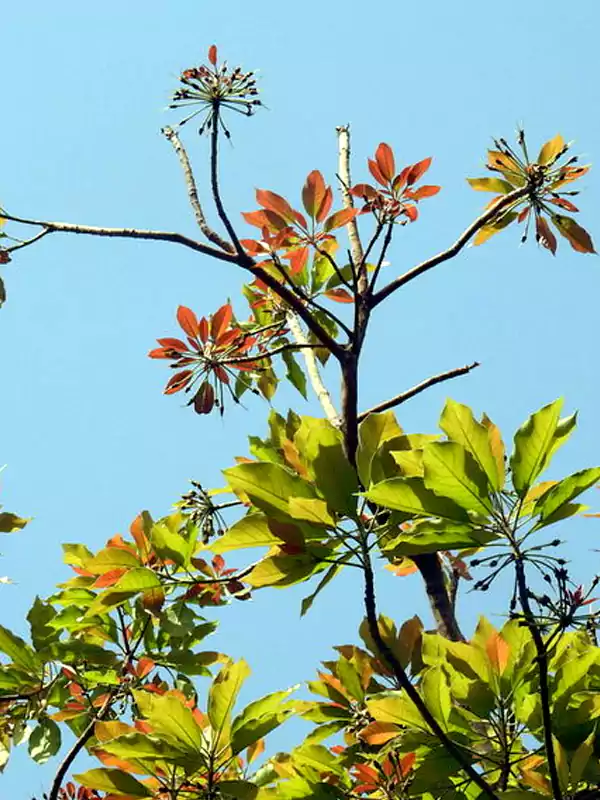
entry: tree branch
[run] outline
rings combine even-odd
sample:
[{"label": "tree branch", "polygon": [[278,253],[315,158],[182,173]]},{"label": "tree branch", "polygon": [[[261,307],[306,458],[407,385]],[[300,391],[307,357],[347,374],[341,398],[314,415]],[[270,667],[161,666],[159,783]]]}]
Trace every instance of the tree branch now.
[{"label": "tree branch", "polygon": [[[351,186],[350,155],[350,130],[349,125],[343,125],[336,128],[338,139],[338,149],[339,161],[338,172],[344,208],[353,208],[354,205],[352,196],[349,191]],[[352,259],[357,268],[363,260],[363,249],[359,233],[356,219],[352,219],[346,226],[350,243]]]},{"label": "tree branch", "polygon": [[[20,241],[16,244],[4,249],[8,252],[13,252],[17,250],[28,246],[38,241],[47,235],[51,232],[49,229],[45,228],[32,237],[26,240]],[[2,216],[1,211],[0,216]]]},{"label": "tree branch", "polygon": [[211,144],[210,165],[212,194],[219,217],[226,229],[236,251],[240,255],[244,255],[244,251],[235,231],[224,208],[220,194],[218,178],[218,135],[219,115],[217,106],[212,118],[211,137]]},{"label": "tree branch", "polygon": [[228,253],[235,253],[235,249],[231,243],[225,240],[215,231],[208,225],[201,205],[199,199],[196,183],[191,165],[186,151],[178,135],[174,129],[169,126],[162,128],[162,132],[166,138],[172,145],[179,159],[183,172],[189,199],[192,208],[198,225],[200,229],[207,239]]},{"label": "tree branch", "polygon": [[439,383],[467,374],[472,370],[480,366],[480,362],[473,362],[472,364],[450,370],[433,376],[425,380],[406,391],[359,414],[358,419],[359,423],[363,420],[370,414],[382,412],[394,407],[398,406],[429,388]]},{"label": "tree branch", "polygon": [[434,267],[456,256],[478,231],[497,217],[499,213],[506,210],[529,193],[529,187],[525,186],[507,194],[501,200],[475,220],[459,237],[454,244],[447,249],[414,267],[403,275],[390,282],[372,297],[372,309],[402,286]]},{"label": "tree branch", "polygon": [[[338,428],[341,424],[341,420],[334,405],[329,392],[323,382],[320,373],[314,349],[303,349],[303,354],[307,371],[313,390],[327,417],[332,424]],[[286,314],[286,320],[292,334],[298,346],[305,348],[308,344],[303,330],[296,315],[290,311]]]}]

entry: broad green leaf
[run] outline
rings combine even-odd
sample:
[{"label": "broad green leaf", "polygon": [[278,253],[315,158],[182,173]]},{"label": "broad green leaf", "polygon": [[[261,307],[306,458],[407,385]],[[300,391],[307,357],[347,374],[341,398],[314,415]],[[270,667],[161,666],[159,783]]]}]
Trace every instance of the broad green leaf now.
[{"label": "broad green leaf", "polygon": [[589,652],[577,656],[570,659],[557,668],[555,675],[554,686],[552,695],[554,704],[564,695],[570,695],[575,691],[586,688],[585,682],[579,685],[587,676],[592,666],[600,663],[600,650],[593,648]]},{"label": "broad green leaf", "polygon": [[61,734],[59,726],[52,719],[44,718],[39,723],[33,730],[30,735],[28,741],[28,751],[31,758],[39,764],[44,764],[59,751],[61,744]]},{"label": "broad green leaf", "polygon": [[425,703],[436,720],[443,728],[447,727],[452,707],[450,692],[446,675],[442,666],[429,667],[423,674],[419,686]]},{"label": "broad green leaf", "polygon": [[182,566],[189,562],[190,552],[189,544],[185,538],[175,531],[171,530],[164,522],[157,522],[151,527],[150,538],[153,549],[161,560],[171,560],[178,566]]},{"label": "broad green leaf", "polygon": [[260,787],[250,781],[240,780],[224,780],[218,782],[218,787],[222,795],[220,796],[235,798],[241,800],[255,800],[259,795]]},{"label": "broad green leaf", "polygon": [[486,177],[482,178],[467,178],[468,182],[473,189],[480,191],[487,191],[497,193],[506,194],[514,190],[515,186],[503,179],[490,177]]},{"label": "broad green leaf", "polygon": [[244,463],[228,469],[224,470],[224,474],[233,490],[245,493],[254,505],[268,514],[284,521],[289,518],[288,507],[288,502],[291,497],[315,498],[316,494],[312,486],[308,483],[281,466],[269,463]]},{"label": "broad green leaf", "polygon": [[357,452],[357,462],[359,475],[362,483],[365,487],[369,487],[371,483],[371,463],[380,446],[387,440],[402,435],[402,429],[398,424],[393,412],[389,411],[381,413],[368,415],[359,425],[359,444]]},{"label": "broad green leaf", "polygon": [[475,460],[463,446],[454,442],[430,443],[424,450],[423,457],[425,475],[424,480],[425,486],[439,495],[452,500],[463,508],[483,514],[489,514],[493,508],[488,494],[489,488],[486,475],[477,464]]},{"label": "broad green leaf", "polygon": [[188,753],[201,753],[206,744],[202,732],[191,711],[178,697],[169,694],[161,695],[142,690],[134,690],[133,694],[136,703],[141,713],[148,721],[157,736],[166,737],[167,741],[173,743]]},{"label": "broad green leaf", "polygon": [[304,399],[307,399],[307,383],[306,376],[303,370],[296,360],[294,353],[288,350],[284,350],[281,355],[287,369],[286,374],[286,379],[294,386]]},{"label": "broad green leaf", "polygon": [[594,751],[594,744],[596,736],[595,729],[578,747],[571,760],[570,771],[570,778],[574,788],[576,788]]},{"label": "broad green leaf", "polygon": [[63,554],[63,559],[66,564],[81,567],[91,559],[94,555],[85,545],[77,543],[68,543],[62,544]]},{"label": "broad green leaf", "polygon": [[438,551],[470,548],[483,546],[497,538],[490,532],[472,525],[462,524],[442,519],[436,520],[419,520],[411,526],[410,530],[401,533],[385,544],[383,551],[388,558],[438,552]]},{"label": "broad green leaf", "polygon": [[414,726],[422,730],[426,729],[426,725],[417,709],[404,693],[392,690],[379,693],[367,699],[366,705],[370,715],[377,721],[397,724],[401,726]]},{"label": "broad green leaf", "polygon": [[123,568],[132,568],[141,566],[138,557],[131,552],[120,547],[108,547],[99,551],[96,555],[89,559],[83,560],[81,565],[88,571],[98,576],[114,569]]},{"label": "broad green leaf", "polygon": [[39,669],[41,665],[38,657],[31,647],[27,644],[19,637],[6,628],[0,625],[0,652],[2,652],[10,658],[14,664],[23,668],[28,671],[35,671]]},{"label": "broad green leaf", "polygon": [[587,469],[574,473],[555,484],[539,498],[534,507],[533,513],[540,516],[541,520],[545,520],[555,514],[560,507],[571,501],[600,480],[600,467]]},{"label": "broad green leaf", "polygon": [[492,487],[497,491],[502,487],[504,470],[499,475],[498,462],[492,450],[488,427],[476,420],[471,409],[467,406],[448,399],[445,406],[440,419],[440,426],[451,440],[463,446],[473,457],[481,469],[486,475]]},{"label": "broad green leaf", "polygon": [[312,606],[316,598],[320,593],[333,579],[343,568],[343,564],[332,564],[319,582],[315,590],[308,596],[304,598],[301,603],[301,616],[304,616]]},{"label": "broad green leaf", "polygon": [[552,735],[552,740],[556,766],[559,780],[559,784],[562,792],[566,792],[569,784],[569,777],[570,775],[567,754],[556,737]]},{"label": "broad green leaf", "polygon": [[423,460],[423,453],[419,450],[407,450],[403,451],[391,451],[390,455],[401,469],[403,477],[423,477],[424,473]]},{"label": "broad green leaf", "polygon": [[130,798],[150,798],[155,794],[132,775],[117,769],[111,769],[97,768],[73,776],[80,784],[88,788],[96,789],[118,795],[124,795]]},{"label": "broad green leaf", "polygon": [[[543,471],[547,465],[553,452],[570,432],[570,429],[561,436],[559,431],[560,413],[563,401],[559,399],[532,414],[516,433],[514,439],[514,450],[510,460],[513,484],[515,489],[521,497],[525,496],[535,480]],[[563,423],[563,429],[566,422],[573,418],[567,418]],[[557,434],[561,440],[557,442]],[[574,419],[571,428],[575,423]]]},{"label": "broad green leaf", "polygon": [[[299,687],[295,686],[290,689],[269,694],[245,707],[243,711],[234,718],[231,727],[231,740],[234,753],[238,753],[250,744],[256,741],[279,724],[279,716],[283,720],[284,711],[291,713],[292,709],[287,701],[291,693]],[[263,733],[257,730],[257,726],[264,717],[264,723],[271,723],[271,718],[275,718],[271,727]]]},{"label": "broad green leaf", "polygon": [[542,146],[537,159],[537,163],[541,165],[546,165],[553,162],[556,158],[563,150],[565,146],[565,142],[562,136],[559,134],[552,139],[548,141]]},{"label": "broad green leaf", "polygon": [[[246,577],[245,581],[255,588],[270,586],[281,588],[302,582],[325,569],[329,565],[318,556],[313,556],[310,552],[299,555],[281,555],[269,556],[260,561]],[[330,558],[333,554],[333,550],[323,549],[323,554]]]},{"label": "broad green leaf", "polygon": [[101,749],[120,758],[127,760],[135,759],[162,760],[178,763],[193,763],[198,760],[198,754],[195,750],[191,754],[188,748],[183,749],[170,741],[135,732],[117,736],[101,742]]},{"label": "broad green leaf", "polygon": [[437,517],[462,522],[468,522],[469,518],[467,512],[452,500],[438,495],[426,487],[423,480],[417,477],[409,478],[392,478],[372,486],[364,495],[370,500],[382,506],[416,516]]},{"label": "broad green leaf", "polygon": [[137,594],[137,590],[125,591],[115,591],[111,589],[104,592],[97,596],[96,600],[88,608],[84,616],[88,619],[97,615],[103,615],[116,608],[122,605]]},{"label": "broad green leaf", "polygon": [[496,471],[498,476],[499,488],[502,489],[505,483],[506,463],[505,448],[499,428],[488,417],[484,412],[481,423],[485,427],[487,432],[491,450],[496,464]]},{"label": "broad green leaf", "polygon": [[274,535],[269,526],[267,516],[261,513],[255,513],[247,515],[230,527],[225,534],[210,544],[211,551],[218,554],[239,549],[257,547],[269,547],[282,544],[281,538]]},{"label": "broad green leaf", "polygon": [[217,741],[222,745],[229,740],[231,729],[233,708],[242,685],[251,672],[247,662],[242,659],[236,662],[230,662],[223,667],[212,683],[208,694],[207,713]]},{"label": "broad green leaf", "polygon": [[117,592],[136,592],[159,587],[161,584],[160,580],[154,571],[145,567],[137,567],[126,572],[112,588]]},{"label": "broad green leaf", "polygon": [[291,497],[288,504],[289,515],[294,519],[328,527],[335,528],[335,522],[328,510],[327,503],[323,500],[316,498],[305,498]]},{"label": "broad green leaf", "polygon": [[44,602],[37,596],[27,616],[30,627],[32,643],[37,653],[42,650],[58,638],[60,634],[51,624],[55,618],[57,611],[50,603]]},{"label": "broad green leaf", "polygon": [[327,420],[318,418],[302,417],[300,425],[294,436],[293,441],[306,467],[311,478],[331,509],[352,516],[356,514],[356,494],[359,488],[356,472],[347,459],[344,452],[342,433]]}]

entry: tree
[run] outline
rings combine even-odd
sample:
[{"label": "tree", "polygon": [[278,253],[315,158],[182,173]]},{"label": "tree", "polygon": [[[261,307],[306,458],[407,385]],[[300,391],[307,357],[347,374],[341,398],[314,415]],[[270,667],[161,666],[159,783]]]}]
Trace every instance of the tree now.
[{"label": "tree", "polygon": [[[167,231],[93,227],[20,217],[2,209],[0,219],[9,224],[0,261],[54,233],[146,239],[175,243],[245,271],[251,281],[243,289],[251,317],[239,319],[229,301],[207,317],[181,305],[176,313],[181,335],[162,337],[149,355],[174,368],[164,393],[184,393],[197,415],[222,414],[248,392],[270,400],[278,389],[277,368],[303,396],[311,385],[322,406],[323,418],[269,412],[269,437],[250,436],[249,457],[224,470],[225,489],[207,489],[198,483],[179,499],[177,512],[156,521],[146,510],[132,522],[129,537],[114,536],[95,554],[83,544],[64,544],[65,560],[75,574],[45,600],[36,598],[29,614],[31,644],[0,626],[0,741],[5,764],[12,745],[27,740],[31,757],[42,763],[61,749],[61,722],[76,736],[49,787],[48,800],[242,798],[456,797],[461,798],[596,797],[600,786],[595,724],[600,708],[600,678],[593,590],[573,584],[555,539],[543,530],[586,510],[577,498],[600,480],[600,466],[581,470],[558,481],[538,481],[576,426],[575,415],[563,417],[560,399],[533,413],[516,432],[510,456],[497,426],[485,415],[479,421],[468,407],[448,399],[440,417],[441,434],[405,433],[392,411],[431,386],[468,374],[477,363],[448,370],[366,410],[359,406],[359,365],[371,319],[382,303],[418,277],[515,223],[554,255],[558,244],[551,225],[577,252],[595,253],[590,235],[573,219],[572,184],[586,172],[559,134],[544,144],[533,161],[521,130],[515,148],[501,138],[488,153],[489,177],[468,179],[473,188],[497,195],[450,247],[381,285],[386,258],[400,229],[418,220],[420,202],[436,195],[440,187],[422,182],[431,158],[397,169],[391,145],[381,142],[368,166],[374,183],[352,184],[348,127],[338,128],[341,208],[334,210],[334,192],[317,169],[310,172],[302,189],[302,213],[274,191],[257,190],[259,209],[242,214],[258,238],[241,239],[222,201],[219,186],[219,143],[229,135],[225,113],[253,114],[260,105],[254,74],[222,64],[213,45],[205,65],[184,71],[172,105],[192,109],[178,127],[163,129],[179,160],[202,240]],[[295,688],[281,688],[237,711],[236,700],[250,667],[202,646],[215,627],[199,610],[247,599],[253,592],[313,581],[301,609],[305,615],[323,590],[345,567],[358,570],[363,579],[365,616],[358,644],[341,645],[308,688],[318,699],[295,699]],[[382,557],[397,575],[420,571],[438,629],[427,632],[417,616],[398,623],[377,612],[375,560]],[[499,631],[484,618],[468,640],[461,630],[454,606],[460,582],[476,577],[475,588],[485,592],[500,575],[512,576],[505,623]],[[210,140],[210,192],[225,235],[209,226],[179,128],[195,117]],[[313,723],[313,729],[298,747],[259,762],[271,733],[295,714]],[[342,382],[338,411],[322,378],[322,365],[333,362]],[[259,557],[241,569],[227,568],[224,553],[261,548]],[[78,755],[86,750],[102,765],[70,777]],[[2,531],[20,528],[26,521],[4,513]],[[34,226],[29,238],[17,239],[13,227]],[[205,705],[199,698],[200,677],[209,681]]]}]

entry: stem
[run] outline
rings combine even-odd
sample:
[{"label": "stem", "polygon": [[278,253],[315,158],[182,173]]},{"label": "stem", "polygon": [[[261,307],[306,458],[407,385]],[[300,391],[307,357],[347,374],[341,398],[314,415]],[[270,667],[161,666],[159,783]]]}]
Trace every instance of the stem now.
[{"label": "stem", "polygon": [[549,683],[547,650],[541,633],[537,625],[529,600],[523,557],[517,544],[513,542],[513,547],[515,551],[515,574],[519,599],[526,624],[530,632],[536,649],[540,680],[540,696],[544,734],[544,742],[548,767],[553,794],[555,800],[562,800],[562,795],[553,743],[551,711],[550,709],[551,703]]},{"label": "stem", "polygon": [[234,253],[235,249],[231,243],[226,241],[208,225],[201,205],[199,199],[196,183],[193,172],[187,153],[176,132],[173,128],[168,126],[162,129],[162,132],[173,147],[179,159],[183,172],[189,200],[195,216],[198,226],[207,239],[228,253]]},{"label": "stem", "polygon": [[459,237],[454,244],[447,249],[414,267],[403,275],[390,282],[378,292],[373,295],[372,302],[372,309],[402,286],[441,263],[450,259],[457,255],[476,233],[487,224],[494,220],[499,213],[506,210],[528,194],[530,190],[527,185],[507,194],[501,200],[475,220]]},{"label": "stem", "polygon": [[431,713],[417,690],[411,682],[402,666],[382,637],[378,625],[373,571],[369,551],[364,540],[362,558],[363,556],[365,581],[364,590],[364,597],[367,619],[371,636],[376,645],[381,656],[387,663],[401,687],[412,701],[421,715],[424,721],[448,752],[459,764],[468,777],[475,783],[482,792],[492,800],[498,800],[492,788],[474,768],[462,751],[448,736]]},{"label": "stem", "polygon": [[218,214],[232,241],[236,251],[240,256],[245,254],[241,244],[224,208],[221,198],[218,180],[218,128],[219,118],[218,101],[217,106],[214,111],[211,130],[211,148],[210,161],[211,185],[213,197]]},{"label": "stem", "polygon": [[314,349],[310,349],[303,330],[296,315],[289,310],[286,316],[286,320],[296,344],[303,348],[303,355],[308,376],[315,394],[328,419],[334,426],[339,427],[341,423],[340,418],[332,400],[331,396],[322,379],[319,369],[316,356]]}]

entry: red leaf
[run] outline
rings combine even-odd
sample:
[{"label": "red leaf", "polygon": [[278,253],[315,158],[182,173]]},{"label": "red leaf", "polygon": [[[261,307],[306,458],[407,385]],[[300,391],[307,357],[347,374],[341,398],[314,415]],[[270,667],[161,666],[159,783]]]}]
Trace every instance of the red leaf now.
[{"label": "red leaf", "polygon": [[395,178],[393,182],[392,187],[395,192],[398,192],[402,186],[406,183],[409,173],[412,168],[411,165],[403,168],[401,172]]},{"label": "red leaf", "polygon": [[308,215],[313,219],[315,219],[326,195],[326,186],[322,174],[317,170],[313,170],[308,176],[302,190],[302,199],[304,207]]},{"label": "red leaf", "polygon": [[227,373],[224,368],[219,365],[215,365],[213,368],[213,373],[218,380],[227,385],[230,383],[229,377]]},{"label": "red leaf", "polygon": [[275,193],[268,190],[256,189],[256,198],[258,203],[266,209],[274,212],[288,222],[294,222],[294,211],[285,198]]},{"label": "red leaf", "polygon": [[172,394],[177,392],[184,388],[188,385],[193,374],[193,370],[184,370],[173,375],[166,384],[163,394]]},{"label": "red leaf", "polygon": [[248,239],[243,239],[239,241],[249,255],[260,255],[264,254],[269,251],[262,242],[254,240]]},{"label": "red leaf", "polygon": [[221,336],[227,329],[231,321],[233,312],[230,304],[225,304],[211,317],[211,336],[214,341],[217,342]]},{"label": "red leaf", "polygon": [[179,306],[177,312],[177,319],[181,327],[187,335],[193,338],[197,338],[199,331],[199,326],[197,318],[194,312],[190,309],[183,306]]},{"label": "red leaf", "polygon": [[156,359],[168,359],[172,357],[170,349],[161,347],[160,348],[156,348],[148,352],[148,357]]},{"label": "red leaf", "polygon": [[552,220],[558,230],[569,242],[574,250],[584,253],[596,253],[590,234],[571,218],[563,215],[556,214],[552,216]]},{"label": "red leaf", "polygon": [[369,170],[377,182],[384,186],[387,186],[387,182],[384,175],[381,172],[378,165],[375,160],[368,159],[368,164]]},{"label": "red leaf", "polygon": [[92,585],[93,588],[105,588],[114,585],[127,570],[126,568],[117,568],[109,571],[98,577]]},{"label": "red leaf", "polygon": [[432,161],[431,156],[411,166],[408,173],[407,178],[407,184],[411,185],[417,181],[428,169]]},{"label": "red leaf", "polygon": [[528,204],[518,215],[517,220],[518,223],[521,223],[526,220],[529,214],[531,208]]},{"label": "red leaf", "polygon": [[294,251],[290,255],[290,271],[292,275],[295,275],[302,271],[306,265],[308,260],[309,250],[307,246]]},{"label": "red leaf", "polygon": [[215,396],[213,386],[208,381],[204,381],[194,398],[194,410],[199,414],[207,414],[211,412],[214,406]]},{"label": "red leaf", "polygon": [[418,215],[418,211],[416,207],[417,206],[407,205],[403,207],[403,213],[409,218],[412,223],[417,219]]},{"label": "red leaf", "polygon": [[250,224],[261,229],[265,228],[271,232],[277,232],[289,226],[288,222],[280,215],[270,210],[266,209],[252,212],[242,212],[243,218]]},{"label": "red leaf", "polygon": [[420,187],[413,192],[410,192],[410,197],[414,200],[418,200],[436,195],[440,191],[441,187],[433,185],[425,185]]},{"label": "red leaf", "polygon": [[153,670],[155,666],[155,662],[150,658],[145,656],[140,658],[137,664],[136,673],[138,677],[142,678],[149,674]]},{"label": "red leaf", "polygon": [[395,171],[395,162],[392,149],[387,143],[381,143],[376,150],[375,158],[380,172],[384,176],[386,183],[389,183],[393,178]]},{"label": "red leaf", "polygon": [[216,343],[220,349],[224,349],[231,345],[235,341],[239,338],[240,334],[239,330],[234,328],[226,331],[222,333]]},{"label": "red leaf", "polygon": [[211,45],[208,51],[208,59],[210,63],[214,66],[216,66],[217,60],[217,48],[215,45]]},{"label": "red leaf", "polygon": [[325,219],[330,212],[333,200],[333,196],[331,187],[327,187],[325,195],[316,215],[316,221],[320,223]]},{"label": "red leaf", "polygon": [[350,191],[351,194],[362,199],[370,200],[374,200],[378,196],[378,192],[375,188],[368,184],[358,184],[351,188]]},{"label": "red leaf", "polygon": [[357,216],[359,213],[358,209],[349,208],[340,210],[331,215],[325,222],[323,228],[325,233],[345,225]]},{"label": "red leaf", "polygon": [[178,352],[185,352],[188,350],[187,346],[184,342],[179,339],[175,338],[165,337],[167,338],[161,338],[157,340],[160,345],[165,348],[169,348]]},{"label": "red leaf", "polygon": [[199,323],[199,337],[203,344],[207,344],[206,343],[208,339],[209,327],[207,319],[204,317],[202,317]]},{"label": "red leaf", "polygon": [[545,218],[539,215],[536,215],[536,238],[539,244],[540,244],[545,248],[551,251],[554,256],[556,254],[557,242],[556,238],[552,232]]},{"label": "red leaf", "polygon": [[564,198],[556,197],[557,198],[552,198],[548,201],[571,212],[578,212],[579,210],[574,204]]},{"label": "red leaf", "polygon": [[325,296],[330,299],[342,303],[354,303],[354,298],[350,295],[348,291],[342,288],[335,288],[325,292]]}]

